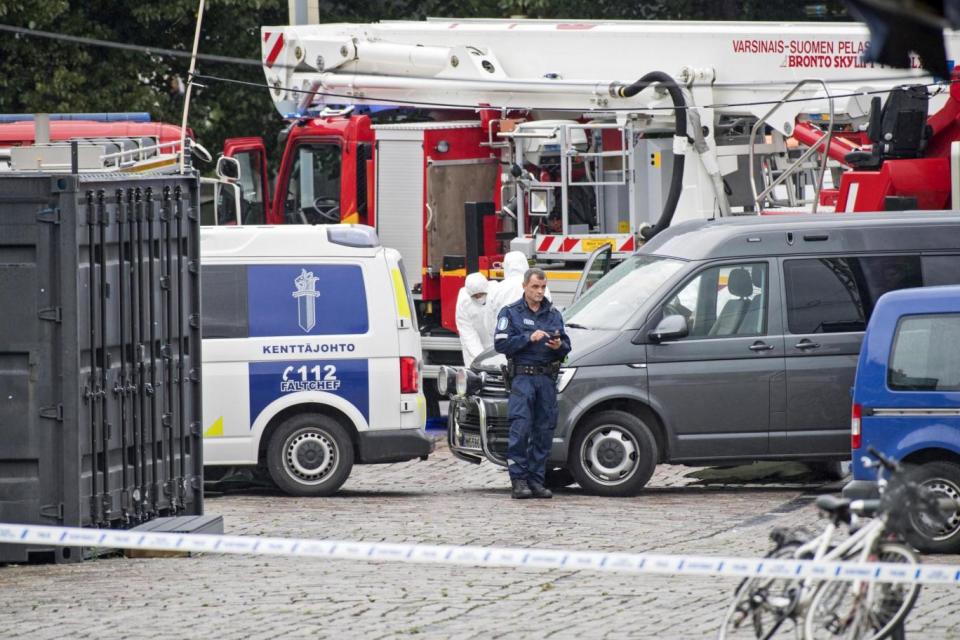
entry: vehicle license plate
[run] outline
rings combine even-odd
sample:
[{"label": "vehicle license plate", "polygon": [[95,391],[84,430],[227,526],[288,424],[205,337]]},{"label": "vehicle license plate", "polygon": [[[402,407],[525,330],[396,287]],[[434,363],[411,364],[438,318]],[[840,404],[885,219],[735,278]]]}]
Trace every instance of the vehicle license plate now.
[{"label": "vehicle license plate", "polygon": [[481,448],[481,440],[479,435],[469,434],[461,434],[460,441],[460,445],[464,447],[469,448],[480,450]]}]

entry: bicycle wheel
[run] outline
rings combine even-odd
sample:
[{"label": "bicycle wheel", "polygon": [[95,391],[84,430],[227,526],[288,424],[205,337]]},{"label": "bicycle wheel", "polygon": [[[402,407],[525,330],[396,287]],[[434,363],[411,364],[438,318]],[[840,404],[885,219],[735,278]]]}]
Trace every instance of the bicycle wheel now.
[{"label": "bicycle wheel", "polygon": [[[805,639],[810,640],[840,639],[879,640],[887,637],[906,617],[919,595],[920,585],[916,583],[899,583],[834,581],[821,584],[817,589],[807,613],[804,624]],[[917,557],[907,546],[898,543],[884,542],[879,545],[876,553],[870,557],[871,561],[892,563],[917,564]]]},{"label": "bicycle wheel", "polygon": [[[770,638],[777,632],[796,628],[797,624],[791,617],[796,603],[796,597],[799,592],[799,582],[790,579],[759,577],[745,579],[738,585],[731,603],[726,612],[719,636],[720,640],[742,638]],[[800,543],[790,542],[768,553],[767,558],[794,559]]]}]

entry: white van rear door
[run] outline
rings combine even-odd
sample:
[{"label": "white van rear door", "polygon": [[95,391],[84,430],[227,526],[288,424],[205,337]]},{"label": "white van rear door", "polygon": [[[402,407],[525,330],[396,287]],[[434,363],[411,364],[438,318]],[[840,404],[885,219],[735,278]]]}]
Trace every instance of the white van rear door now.
[{"label": "white van rear door", "polygon": [[[409,287],[401,256],[396,250],[386,248],[384,252],[384,258],[389,275],[392,290],[393,312],[396,318],[396,331],[401,370],[401,376],[405,373],[403,369],[407,364],[404,360],[414,359],[416,376],[415,392],[405,393],[401,391],[399,404],[400,416],[399,428],[420,428],[424,426],[426,418],[426,407],[423,391],[422,368],[423,359],[415,309]],[[405,383],[410,391],[409,381],[401,380],[401,388]]]}]

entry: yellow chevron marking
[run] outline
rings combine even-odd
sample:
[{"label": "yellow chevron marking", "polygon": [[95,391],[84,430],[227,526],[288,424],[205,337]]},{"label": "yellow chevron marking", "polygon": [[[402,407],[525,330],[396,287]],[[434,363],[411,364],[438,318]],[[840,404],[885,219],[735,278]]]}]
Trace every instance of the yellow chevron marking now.
[{"label": "yellow chevron marking", "polygon": [[212,438],[224,436],[223,417],[221,416],[204,432],[203,436]]}]

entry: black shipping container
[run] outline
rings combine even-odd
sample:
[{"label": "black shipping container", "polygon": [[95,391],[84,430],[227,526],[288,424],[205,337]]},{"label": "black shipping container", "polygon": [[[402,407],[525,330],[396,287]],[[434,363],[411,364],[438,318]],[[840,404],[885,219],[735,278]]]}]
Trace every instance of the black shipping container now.
[{"label": "black shipping container", "polygon": [[[0,172],[0,522],[99,527],[131,527],[159,516],[202,514],[202,452],[200,363],[198,180],[194,175],[47,174]],[[74,549],[0,545],[0,562],[79,560]]]}]

